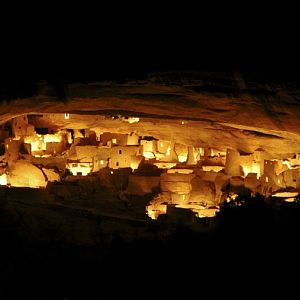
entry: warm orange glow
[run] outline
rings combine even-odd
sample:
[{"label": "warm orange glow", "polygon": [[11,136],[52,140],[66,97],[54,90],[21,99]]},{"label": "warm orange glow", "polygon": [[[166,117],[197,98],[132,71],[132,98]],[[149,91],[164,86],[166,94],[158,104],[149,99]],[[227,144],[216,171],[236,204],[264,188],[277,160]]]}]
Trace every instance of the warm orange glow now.
[{"label": "warm orange glow", "polygon": [[236,200],[236,199],[238,196],[239,195],[233,192],[232,192],[230,193],[229,194],[227,198],[226,197],[226,202],[228,202],[228,203],[232,201]]},{"label": "warm orange glow", "polygon": [[183,174],[191,174],[195,171],[192,169],[169,169],[167,172],[167,173],[172,174],[176,173]]},{"label": "warm orange glow", "polygon": [[176,163],[166,162],[156,162],[152,164],[156,166],[160,169],[169,169],[176,166]]},{"label": "warm orange glow", "polygon": [[292,169],[291,162],[287,160],[283,160],[282,163],[282,164],[287,166],[289,168],[287,169]]},{"label": "warm orange glow", "polygon": [[292,197],[293,198],[288,198],[284,199],[285,202],[289,202],[290,203],[295,202],[296,199]]},{"label": "warm orange glow", "polygon": [[0,175],[0,185],[7,185],[7,176],[4,172],[4,174]]},{"label": "warm orange glow", "polygon": [[46,144],[44,143],[43,136],[41,135],[36,135],[34,136],[28,136],[24,137],[24,143],[32,145],[31,146],[31,151],[37,151],[46,150]]},{"label": "warm orange glow", "polygon": [[289,197],[296,197],[298,194],[298,192],[278,192],[274,194],[273,193],[272,197],[284,197],[282,198]]},{"label": "warm orange glow", "polygon": [[136,123],[139,122],[139,118],[137,117],[129,117],[126,119],[124,118],[122,119],[130,124]]},{"label": "warm orange glow", "polygon": [[178,160],[181,164],[182,163],[187,161],[187,155],[178,155]]},{"label": "warm orange glow", "polygon": [[215,217],[217,212],[219,212],[219,208],[207,208],[200,205],[194,204],[187,204],[185,205],[176,205],[176,207],[181,208],[189,209],[195,213],[196,213],[196,217],[200,218],[209,217]]},{"label": "warm orange glow", "polygon": [[297,195],[298,197],[298,192],[278,192],[274,194],[273,193],[272,197],[276,197],[284,199],[285,202],[295,202]]},{"label": "warm orange glow", "polygon": [[[219,212],[219,208],[218,207],[214,208],[207,208],[202,206],[198,204],[179,204],[175,207],[189,209],[194,212],[196,213],[196,217],[200,218],[209,217],[215,217],[217,212]],[[147,215],[152,219],[157,219],[159,215],[168,213],[167,212],[167,205],[166,203],[162,203],[156,199],[152,200],[151,202],[146,208]]]},{"label": "warm orange glow", "polygon": [[166,214],[167,210],[167,205],[165,204],[157,203],[153,202],[153,203],[146,207],[147,215],[152,219],[157,219],[160,214]]},{"label": "warm orange glow", "polygon": [[58,143],[62,141],[62,136],[59,134],[51,134],[43,135],[38,134],[30,136],[25,136],[24,139],[24,143],[32,145],[31,146],[31,151],[33,152],[42,151],[46,150],[47,147],[46,144],[52,142]]},{"label": "warm orange glow", "polygon": [[42,171],[37,167],[27,161],[15,161],[11,166],[7,175],[7,180],[9,184],[13,187],[20,187],[41,188],[45,188],[47,184],[46,179]]},{"label": "warm orange glow", "polygon": [[218,172],[224,169],[224,166],[202,166],[202,169],[205,171],[209,171]]},{"label": "warm orange glow", "polygon": [[138,169],[139,166],[142,160],[142,157],[140,157],[136,156],[132,158],[130,164],[131,169],[134,170]]},{"label": "warm orange glow", "polygon": [[212,218],[210,217],[215,217],[217,212],[219,212],[219,209],[217,208],[204,208],[206,209],[198,210],[197,211],[192,209],[194,212],[197,212],[197,217],[202,218],[208,217]]},{"label": "warm orange glow", "polygon": [[67,167],[74,176],[78,175],[87,176],[92,170],[92,165],[91,167],[90,163],[69,163],[68,162]]},{"label": "warm orange glow", "polygon": [[154,153],[149,151],[144,151],[143,154],[143,155],[147,161],[149,159],[154,159],[155,157]]},{"label": "warm orange glow", "polygon": [[171,146],[168,146],[166,153],[167,156],[170,156],[171,152]]},{"label": "warm orange glow", "polygon": [[[106,122],[107,117],[101,116],[95,117],[72,114],[72,123],[69,113],[34,115],[32,117],[13,120],[11,131],[1,127],[1,142],[5,145],[0,160],[0,184],[16,187],[44,188],[51,182],[60,181],[77,180],[81,177],[71,178],[63,175],[66,168],[74,176],[88,176],[85,181],[90,182],[96,178],[96,173],[101,180],[104,172],[111,180],[111,184],[118,185],[118,180],[112,180],[116,175],[129,176],[131,185],[121,187],[128,193],[140,195],[160,192],[145,209],[151,219],[156,219],[162,214],[169,214],[170,218],[175,217],[183,218],[195,215],[200,218],[216,216],[222,201],[240,204],[238,194],[232,192],[228,194],[223,190],[225,186],[233,191],[237,191],[236,187],[247,188],[254,194],[258,192],[268,196],[279,190],[273,197],[282,198],[281,201],[291,202],[296,200],[297,193],[282,192],[286,190],[299,190],[300,153],[283,154],[279,148],[275,159],[271,153],[260,150],[250,147],[247,153],[238,150],[236,146],[226,152],[220,150],[232,146],[230,136],[220,134],[219,138],[209,139],[209,131],[203,135],[194,128],[191,132],[186,132],[187,126],[194,125],[190,121],[181,119],[163,124],[143,120],[138,124],[134,124],[141,120],[137,117],[117,116]],[[58,132],[53,134],[39,135],[35,130],[39,132]],[[87,175],[93,173],[92,179]],[[87,124],[85,117],[90,119]],[[126,171],[119,173],[118,169]]]},{"label": "warm orange glow", "polygon": [[43,136],[44,138],[44,142],[47,143],[51,142],[55,142],[57,143],[62,141],[62,136],[58,134],[48,134]]},{"label": "warm orange glow", "polygon": [[246,165],[242,166],[243,168],[244,176],[246,177],[249,173],[253,173],[257,174],[257,178],[259,178],[261,176],[260,165],[258,163],[254,162],[249,166],[250,165]]},{"label": "warm orange glow", "polygon": [[47,158],[51,157],[53,155],[49,154],[45,154],[39,155],[40,154],[35,154],[34,157]]},{"label": "warm orange glow", "polygon": [[73,142],[72,136],[70,132],[68,132],[67,136],[67,140],[68,144],[72,144]]}]

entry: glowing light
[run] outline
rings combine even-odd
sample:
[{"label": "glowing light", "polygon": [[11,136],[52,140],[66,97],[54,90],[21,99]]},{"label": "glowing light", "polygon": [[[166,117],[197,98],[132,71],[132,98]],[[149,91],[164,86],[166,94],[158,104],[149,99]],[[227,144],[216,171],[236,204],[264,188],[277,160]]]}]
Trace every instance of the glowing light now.
[{"label": "glowing light", "polygon": [[110,173],[111,174],[115,173],[111,170]]},{"label": "glowing light", "polygon": [[215,217],[217,212],[219,212],[219,207],[213,208],[206,208],[199,204],[188,204],[184,205],[176,205],[176,207],[181,208],[189,209],[195,213],[196,215],[196,217],[200,218]]},{"label": "glowing light", "polygon": [[29,136],[25,136],[24,139],[24,143],[32,145],[31,146],[31,152],[40,151],[46,150],[46,144],[51,142],[56,143],[58,143],[62,141],[62,136],[59,134],[49,134],[45,135],[35,134],[37,135]]},{"label": "glowing light", "polygon": [[205,172],[206,171],[218,172],[224,169],[224,166],[202,166],[202,168]]},{"label": "glowing light", "polygon": [[152,219],[157,219],[159,215],[164,214],[166,214],[167,210],[167,205],[165,204],[157,203],[156,204],[154,200],[154,202],[150,204],[150,205],[146,207],[146,212],[148,216]]},{"label": "glowing light", "polygon": [[104,160],[100,160],[100,164],[103,165],[104,165]]},{"label": "glowing light", "polygon": [[178,155],[178,160],[181,164],[182,163],[187,161],[187,156],[185,155]]},{"label": "glowing light", "polygon": [[152,165],[154,165],[161,169],[169,169],[176,166],[176,163],[164,162],[156,162]]},{"label": "glowing light", "polygon": [[35,157],[44,158],[48,158],[52,156],[51,154],[43,154],[41,155],[37,154],[32,155]]},{"label": "glowing light", "polygon": [[154,153],[149,151],[145,151],[144,150],[143,155],[146,159],[154,159],[155,157]]},{"label": "glowing light", "polygon": [[123,120],[131,124],[139,122],[139,117],[130,117],[126,118],[123,118]]},{"label": "glowing light", "polygon": [[236,200],[236,199],[238,196],[238,194],[231,192],[226,199],[226,203],[227,201],[228,203],[232,201]]},{"label": "glowing light", "polygon": [[291,162],[287,160],[283,160],[285,161],[282,161],[282,164],[287,166],[289,170],[290,169],[292,168],[291,163]]},{"label": "glowing light", "polygon": [[80,175],[85,176],[87,176],[90,172],[91,174],[92,168],[89,163],[69,163],[67,166],[67,167],[74,176]]},{"label": "glowing light", "polygon": [[0,185],[7,185],[7,176],[4,172],[4,174],[0,175]]},{"label": "glowing light", "polygon": [[65,113],[64,116],[65,119],[69,119],[70,117],[69,113]]},{"label": "glowing light", "polygon": [[261,176],[260,165],[257,163],[256,163],[252,165],[252,173],[256,173],[257,174],[257,178],[259,178]]},{"label": "glowing light", "polygon": [[298,192],[278,192],[274,194],[273,193],[272,197],[283,198],[285,202],[295,202],[297,195],[298,197]]},{"label": "glowing light", "polygon": [[112,142],[113,144],[117,144],[117,139],[114,138],[113,140],[112,138]]},{"label": "glowing light", "polygon": [[72,136],[70,132],[68,132],[67,137],[68,144],[72,144],[73,142]]},{"label": "glowing light", "polygon": [[[204,207],[202,204],[198,203],[185,203],[186,198],[189,194],[182,194],[181,197],[182,203],[174,205],[177,206],[175,207],[188,209],[194,212],[196,217],[202,218],[207,217],[215,217],[217,212],[221,209],[218,207]],[[157,219],[159,215],[168,213],[167,212],[167,203],[169,203],[169,201],[161,195],[159,195],[154,198],[146,208],[146,212],[149,217],[153,219]]]},{"label": "glowing light", "polygon": [[211,208],[207,208],[209,209],[205,209],[199,210],[198,211],[191,209],[195,212],[197,212],[197,217],[200,218],[208,218],[215,217],[217,212],[219,212],[219,209],[217,208],[215,209]]},{"label": "glowing light", "polygon": [[170,145],[167,149],[166,154],[168,156],[170,156],[171,152],[171,148]]},{"label": "glowing light", "polygon": [[46,134],[48,135],[44,135],[44,141],[45,143],[54,142],[61,142],[62,138],[62,136],[58,134]]},{"label": "glowing light", "polygon": [[183,121],[180,123],[183,125],[186,123]]},{"label": "glowing light", "polygon": [[[219,207],[209,208],[207,208],[200,204],[196,203],[194,203],[182,204],[184,203],[175,205],[176,207],[181,208],[188,209],[194,212],[196,217],[200,218],[209,217],[215,217],[217,212],[220,210]],[[157,219],[159,215],[168,213],[167,212],[167,206],[166,202],[161,202],[164,200],[157,196],[158,197],[154,198],[146,208],[146,212],[148,216],[152,219]],[[186,195],[182,195],[182,199],[185,200]]]},{"label": "glowing light", "polygon": [[138,169],[139,166],[142,160],[142,158],[140,157],[135,156],[137,157],[132,158],[130,164],[131,169],[134,170]]},{"label": "glowing light", "polygon": [[195,171],[192,169],[171,169],[167,171],[167,173],[172,174],[178,173],[181,174],[191,174]]},{"label": "glowing light", "polygon": [[41,188],[45,188],[47,184],[45,176],[41,170],[37,167],[28,162],[24,161],[16,161],[13,166],[9,169],[8,180],[10,185],[14,187],[20,187]]},{"label": "glowing light", "polygon": [[250,172],[251,174],[251,167],[247,166],[243,166],[243,171],[245,178]]},{"label": "glowing light", "polygon": [[25,136],[24,139],[24,143],[32,145],[31,146],[31,151],[37,151],[46,150],[46,145],[43,140],[43,137],[40,135],[36,135],[34,136]]},{"label": "glowing light", "polygon": [[298,192],[278,192],[274,194],[273,193],[272,197],[296,197],[298,194]]},{"label": "glowing light", "polygon": [[285,199],[284,200],[284,201],[290,203],[295,202],[296,199],[294,198],[287,198]]},{"label": "glowing light", "polygon": [[250,165],[246,165],[242,166],[243,168],[244,176],[246,177],[249,173],[253,173],[257,174],[257,178],[259,178],[261,175],[260,168],[260,164],[255,162],[251,162],[253,163]]}]

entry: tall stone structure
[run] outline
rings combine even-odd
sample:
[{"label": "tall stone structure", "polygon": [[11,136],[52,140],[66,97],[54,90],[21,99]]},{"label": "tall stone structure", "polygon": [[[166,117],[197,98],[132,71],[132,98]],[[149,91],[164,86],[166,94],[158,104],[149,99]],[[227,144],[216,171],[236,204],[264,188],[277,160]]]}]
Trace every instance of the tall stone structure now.
[{"label": "tall stone structure", "polygon": [[225,168],[225,172],[227,175],[234,176],[239,176],[241,175],[240,158],[240,154],[237,150],[231,149],[227,149],[226,159]]}]

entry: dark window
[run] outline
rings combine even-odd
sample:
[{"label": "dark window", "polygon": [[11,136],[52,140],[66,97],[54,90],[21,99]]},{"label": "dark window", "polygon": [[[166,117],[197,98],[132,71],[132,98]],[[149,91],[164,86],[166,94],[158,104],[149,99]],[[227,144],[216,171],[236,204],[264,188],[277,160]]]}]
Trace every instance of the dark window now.
[{"label": "dark window", "polygon": [[5,153],[5,146],[6,145],[2,144],[0,146],[0,155],[4,155]]},{"label": "dark window", "polygon": [[117,161],[116,166],[119,166],[119,162],[118,163]]},{"label": "dark window", "polygon": [[119,154],[122,154],[122,150],[119,150]]},{"label": "dark window", "polygon": [[48,130],[48,128],[39,128],[35,127],[35,130],[37,134],[40,134],[45,135],[49,133]]}]

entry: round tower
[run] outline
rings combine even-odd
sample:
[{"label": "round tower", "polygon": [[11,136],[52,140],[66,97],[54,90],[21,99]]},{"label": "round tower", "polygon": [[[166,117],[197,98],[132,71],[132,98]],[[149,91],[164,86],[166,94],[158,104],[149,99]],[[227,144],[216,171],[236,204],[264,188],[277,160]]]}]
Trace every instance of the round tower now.
[{"label": "round tower", "polygon": [[226,158],[225,168],[225,172],[227,175],[234,176],[239,176],[241,175],[240,160],[240,154],[237,150],[233,149],[227,149]]}]

